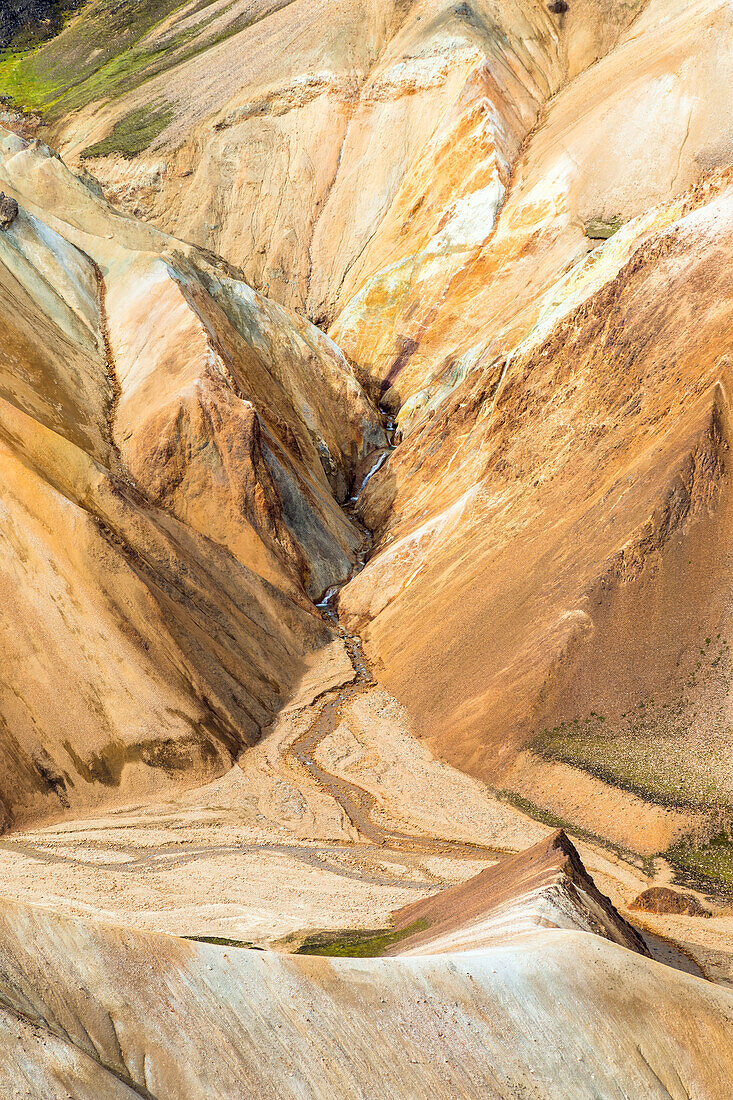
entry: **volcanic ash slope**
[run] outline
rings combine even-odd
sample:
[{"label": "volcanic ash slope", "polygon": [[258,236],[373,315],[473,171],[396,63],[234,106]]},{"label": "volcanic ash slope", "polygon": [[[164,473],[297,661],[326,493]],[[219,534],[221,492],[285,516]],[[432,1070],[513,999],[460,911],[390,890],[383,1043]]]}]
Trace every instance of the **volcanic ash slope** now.
[{"label": "volcanic ash slope", "polygon": [[127,800],[167,785],[191,785],[220,772],[269,724],[302,672],[303,657],[332,637],[308,599],[347,575],[363,537],[339,507],[365,452],[385,440],[380,419],[333,342],[302,319],[256,295],[228,265],[117,213],[45,147],[0,130],[0,188],[19,203],[19,213],[0,233],[0,295],[3,325],[0,367],[3,538],[0,553],[3,612],[0,639],[4,663],[0,700],[0,737],[3,747],[0,798],[6,825],[89,805]]}]

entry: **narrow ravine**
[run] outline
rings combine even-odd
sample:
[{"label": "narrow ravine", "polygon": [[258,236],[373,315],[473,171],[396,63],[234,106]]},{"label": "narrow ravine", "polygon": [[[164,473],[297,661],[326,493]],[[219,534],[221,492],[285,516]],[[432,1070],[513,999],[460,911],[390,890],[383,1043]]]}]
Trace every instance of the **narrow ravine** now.
[{"label": "narrow ravine", "polygon": [[453,858],[497,860],[509,853],[505,850],[465,841],[456,841],[388,828],[379,822],[376,796],[353,782],[328,772],[315,758],[319,746],[338,726],[345,706],[359,695],[377,686],[364,652],[360,637],[347,631],[339,621],[337,606],[340,591],[367,563],[372,546],[372,534],[357,517],[359,502],[372,477],[385,465],[398,444],[398,435],[395,420],[381,409],[389,447],[374,452],[374,459],[358,488],[343,506],[349,517],[362,531],[364,537],[363,548],[349,576],[339,585],[330,587],[317,605],[326,621],[336,629],[345,646],[355,673],[354,681],[326,695],[308,729],[291,744],[290,754],[305,767],[321,788],[337,802],[353,825],[365,839],[378,846],[412,854],[449,856]]},{"label": "narrow ravine", "polygon": [[122,392],[116,368],[109,329],[109,321],[106,302],[106,285],[103,273],[99,264],[85,253],[93,269],[97,285],[99,324],[99,330],[102,341],[102,347],[111,393],[107,415],[110,442],[121,469],[126,469],[116,440],[115,431],[117,412]]}]

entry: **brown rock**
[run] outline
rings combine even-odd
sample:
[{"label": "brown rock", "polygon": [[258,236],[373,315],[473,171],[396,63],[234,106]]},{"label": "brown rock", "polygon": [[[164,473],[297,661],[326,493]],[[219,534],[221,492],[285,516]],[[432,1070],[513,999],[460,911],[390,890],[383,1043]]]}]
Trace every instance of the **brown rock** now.
[{"label": "brown rock", "polygon": [[[0,499],[10,539],[0,539],[0,586],[4,592],[0,644],[4,670],[0,691],[0,827],[18,826],[53,814],[139,798],[143,793],[199,783],[225,770],[271,721],[300,678],[303,658],[332,637],[307,599],[348,574],[364,537],[338,505],[364,452],[385,440],[380,418],[337,348],[309,322],[253,293],[237,274],[211,257],[119,215],[45,147],[0,130],[0,185],[35,214],[12,239],[0,233]],[[3,197],[6,222],[17,202]],[[38,654],[44,654],[47,673],[38,673]]]},{"label": "brown rock", "polygon": [[386,954],[431,954],[489,946],[498,940],[511,939],[533,927],[555,927],[592,932],[645,956],[650,954],[640,934],[622,917],[608,897],[599,891],[585,867],[577,850],[561,828],[526,850],[504,859],[463,883],[400,909],[394,914],[394,927],[398,930],[420,928],[401,941]]},{"label": "brown rock", "polygon": [[[371,479],[361,511],[378,536],[368,564],[342,592],[339,605],[346,624],[356,628],[368,621],[367,653],[381,663],[380,680],[409,708],[435,751],[461,769],[520,794],[563,818],[632,847],[648,843],[638,816],[624,818],[606,791],[631,757],[645,776],[653,750],[660,802],[682,767],[682,731],[692,728],[701,679],[691,676],[698,662],[712,680],[727,668],[730,619],[722,610],[729,583],[726,561],[729,507],[729,315],[724,315],[730,267],[721,259],[733,240],[732,188],[721,174],[714,193],[701,204],[695,195],[658,207],[638,229],[639,239],[611,237],[606,260],[582,271],[562,310],[548,315],[505,368],[484,359],[451,391],[448,384],[434,416],[416,424],[384,470]],[[674,794],[681,808],[704,803],[705,781],[726,751],[727,705],[722,701],[684,752],[684,783]],[[601,797],[578,800],[554,761],[583,769],[606,783]],[[674,682],[681,656],[691,689],[673,698],[662,697],[664,686]],[[542,762],[543,775],[525,779],[532,744],[530,763]],[[667,846],[674,838],[653,836],[653,851]],[[602,751],[607,766],[591,769]],[[695,325],[687,323],[693,296]]]},{"label": "brown rock", "polygon": [[19,209],[17,201],[0,190],[0,228],[4,229],[9,227],[17,216]]},{"label": "brown rock", "polygon": [[629,909],[658,914],[687,915],[708,918],[712,915],[693,895],[676,891],[667,887],[652,887],[639,894],[630,904]]}]

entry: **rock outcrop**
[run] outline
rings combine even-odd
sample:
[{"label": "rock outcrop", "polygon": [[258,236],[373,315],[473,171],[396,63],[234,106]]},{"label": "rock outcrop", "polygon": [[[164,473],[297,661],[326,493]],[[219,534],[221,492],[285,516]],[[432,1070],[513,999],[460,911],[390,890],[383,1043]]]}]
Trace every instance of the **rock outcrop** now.
[{"label": "rock outcrop", "polygon": [[12,45],[26,46],[57,34],[62,28],[64,15],[75,8],[79,7],[83,0],[13,0],[12,4],[6,2],[0,9],[0,49],[4,49]]},{"label": "rock outcrop", "polygon": [[339,508],[363,453],[384,438],[380,419],[333,343],[306,322],[256,295],[227,265],[116,213],[43,146],[7,133],[0,136],[0,180],[7,194],[21,199],[22,211],[0,238],[0,288],[5,331],[0,356],[0,434],[3,446],[3,683],[0,698],[4,763],[0,784],[6,822],[132,797],[166,783],[190,785],[225,768],[267,726],[296,681],[303,657],[330,637],[308,599],[347,574],[364,537]]},{"label": "rock outcrop", "polygon": [[666,887],[650,887],[637,896],[630,904],[629,908],[637,911],[658,914],[681,915],[710,918],[712,914],[694,895],[682,892]]},{"label": "rock outcrop", "polygon": [[11,197],[5,195],[4,192],[0,192],[0,228],[7,229],[12,223],[17,216],[19,211],[17,201]]},{"label": "rock outcrop", "polygon": [[586,870],[575,847],[562,830],[558,830],[532,848],[502,860],[464,883],[402,908],[394,916],[394,930],[410,933],[385,953],[392,955],[434,954],[481,948],[514,939],[538,928],[564,928],[591,932],[639,954],[649,956],[649,951],[642,937],[619,913],[608,898],[600,892]]}]

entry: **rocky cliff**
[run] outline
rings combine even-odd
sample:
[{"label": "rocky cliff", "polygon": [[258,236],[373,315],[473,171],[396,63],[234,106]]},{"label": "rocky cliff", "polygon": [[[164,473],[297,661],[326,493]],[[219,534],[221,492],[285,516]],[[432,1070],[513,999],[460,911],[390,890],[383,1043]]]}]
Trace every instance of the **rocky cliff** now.
[{"label": "rocky cliff", "polygon": [[465,882],[402,908],[394,916],[394,928],[405,935],[385,953],[391,955],[436,954],[459,950],[475,950],[501,942],[508,942],[538,928],[574,929],[593,933],[639,954],[650,956],[642,937],[617,911],[610,900],[598,890],[571,841],[561,829],[531,848],[502,860]]}]

